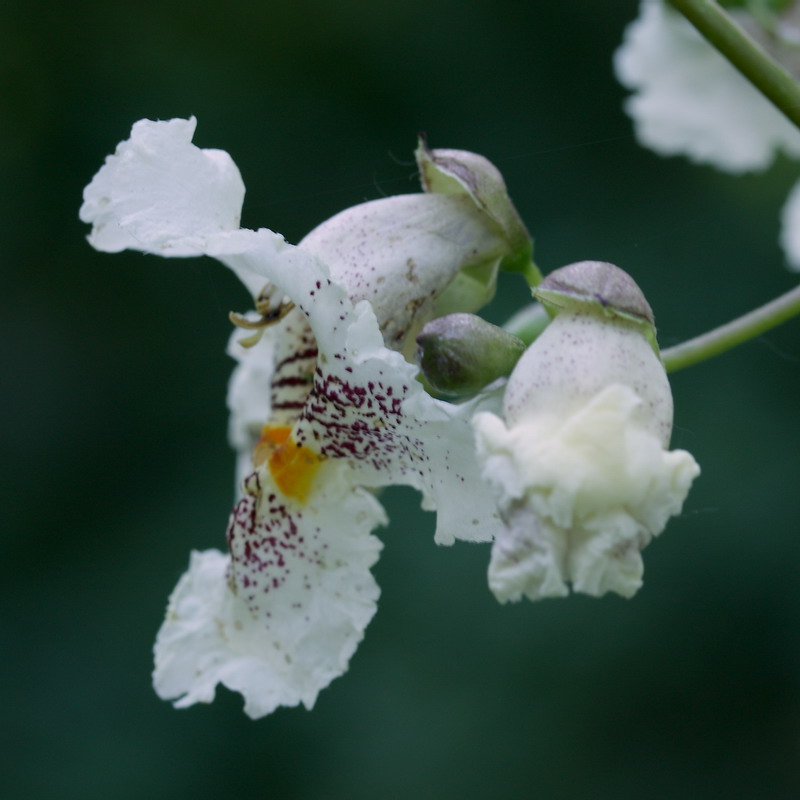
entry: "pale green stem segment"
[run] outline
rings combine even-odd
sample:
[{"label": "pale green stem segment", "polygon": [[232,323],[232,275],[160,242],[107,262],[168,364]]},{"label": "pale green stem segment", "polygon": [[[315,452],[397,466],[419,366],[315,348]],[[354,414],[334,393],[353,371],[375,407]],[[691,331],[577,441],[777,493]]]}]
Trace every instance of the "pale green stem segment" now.
[{"label": "pale green stem segment", "polygon": [[504,330],[522,340],[526,345],[530,345],[544,329],[551,320],[543,306],[538,303],[534,303],[513,316],[502,326]]},{"label": "pale green stem segment", "polygon": [[700,362],[717,355],[760,335],[790,319],[800,313],[800,285],[776,299],[730,322],[686,342],[662,351],[662,359],[668,372],[673,372]]},{"label": "pale green stem segment", "polygon": [[531,258],[522,273],[523,276],[530,287],[535,287],[542,281],[542,275],[539,269],[535,263]]},{"label": "pale green stem segment", "polygon": [[786,70],[775,61],[738,26],[714,0],[667,0],[671,5],[686,17],[689,22],[791,121],[800,128],[800,87]]}]

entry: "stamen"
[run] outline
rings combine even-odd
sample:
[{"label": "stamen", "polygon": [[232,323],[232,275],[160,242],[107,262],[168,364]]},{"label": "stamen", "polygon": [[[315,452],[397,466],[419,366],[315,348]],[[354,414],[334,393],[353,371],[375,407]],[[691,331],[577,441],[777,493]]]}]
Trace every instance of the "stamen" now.
[{"label": "stamen", "polygon": [[[262,332],[266,328],[282,320],[294,307],[294,303],[269,282],[259,293],[255,300],[256,311],[261,315],[261,319],[249,319],[245,316],[232,311],[228,314],[228,319],[238,328],[244,328],[245,330]],[[251,347],[259,340],[260,336],[251,337],[242,341],[245,347]]]},{"label": "stamen", "polygon": [[296,306],[291,300],[280,292],[277,287],[268,282],[261,291],[255,300],[255,309],[261,316],[256,320],[249,319],[245,316],[236,312],[229,312],[229,320],[236,326],[243,329],[256,331],[257,333],[240,341],[244,347],[251,347],[259,341],[264,330],[268,327],[275,324],[284,318]]},{"label": "stamen", "polygon": [[255,308],[264,318],[273,321],[277,321],[283,318],[290,310],[294,308],[294,303],[277,288],[270,283],[272,282],[267,282],[255,300]]},{"label": "stamen", "polygon": [[238,343],[242,346],[249,349],[258,343],[261,339],[264,331],[260,330],[253,334],[243,339],[238,340]]},{"label": "stamen", "polygon": [[243,315],[232,311],[228,313],[230,321],[236,326],[248,330],[256,330],[261,331],[270,324],[269,322],[265,323],[264,319],[253,320],[249,319]]}]

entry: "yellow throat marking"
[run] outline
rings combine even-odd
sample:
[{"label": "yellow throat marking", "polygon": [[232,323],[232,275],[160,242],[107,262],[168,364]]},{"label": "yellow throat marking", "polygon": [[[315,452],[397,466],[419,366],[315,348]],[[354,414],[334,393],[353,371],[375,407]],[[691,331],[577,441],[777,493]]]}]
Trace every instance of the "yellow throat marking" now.
[{"label": "yellow throat marking", "polygon": [[285,496],[292,498],[301,503],[305,502],[312,488],[314,478],[324,458],[309,448],[296,442],[291,434],[291,426],[266,424],[262,429],[260,438],[254,449],[253,462],[256,467],[266,463],[275,482]]}]

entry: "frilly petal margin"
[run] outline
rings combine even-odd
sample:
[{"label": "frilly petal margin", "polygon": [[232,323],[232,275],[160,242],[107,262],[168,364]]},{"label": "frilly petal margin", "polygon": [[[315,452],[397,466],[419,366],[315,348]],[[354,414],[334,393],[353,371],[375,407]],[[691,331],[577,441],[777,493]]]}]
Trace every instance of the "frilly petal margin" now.
[{"label": "frilly petal margin", "polygon": [[[79,218],[93,226],[88,240],[92,247],[103,252],[118,252],[128,249],[174,257],[198,256],[204,253],[209,236],[239,228],[245,189],[239,170],[228,153],[217,149],[200,149],[191,143],[198,122],[192,117],[188,119],[177,118],[164,121],[140,120],[133,125],[130,138],[120,143],[84,191]],[[239,273],[239,277],[253,295],[257,293],[263,283],[251,273]]]},{"label": "frilly petal margin", "polygon": [[[269,530],[260,526],[260,572],[237,582],[233,580],[230,557],[214,550],[192,553],[190,566],[171,595],[166,617],[155,642],[154,688],[162,699],[176,699],[176,708],[213,701],[217,682],[245,696],[245,712],[254,720],[272,712],[279,706],[314,705],[318,692],[343,673],[376,609],[379,589],[369,570],[377,560],[382,545],[369,531],[387,521],[381,506],[368,492],[328,482],[314,504],[301,509],[284,506],[276,517],[280,523]],[[229,536],[234,562],[250,545],[241,535],[248,528],[247,512],[240,511],[232,520]]]},{"label": "frilly petal margin", "polygon": [[[190,145],[196,126],[196,118],[155,122],[142,120],[134,124],[130,138],[120,144],[86,189],[79,218],[94,225],[88,241],[95,249],[112,252],[130,249],[151,251],[160,247],[170,248],[175,256],[196,255],[203,250],[202,235],[238,228],[245,189],[239,170],[226,152],[219,150],[202,150]],[[190,230],[195,241],[185,235]]]},{"label": "frilly petal margin", "polygon": [[609,591],[629,598],[640,588],[643,569],[640,551],[663,530],[670,516],[679,513],[699,468],[688,451],[665,451],[658,437],[635,422],[635,414],[642,401],[630,387],[614,383],[599,392],[578,411],[556,425],[552,417],[540,423],[533,421],[506,428],[505,423],[493,414],[477,414],[474,423],[479,457],[484,465],[484,477],[493,487],[507,526],[494,543],[489,572],[490,588],[501,602],[517,600],[524,595],[532,599],[567,594],[567,582],[577,591],[597,597]]}]

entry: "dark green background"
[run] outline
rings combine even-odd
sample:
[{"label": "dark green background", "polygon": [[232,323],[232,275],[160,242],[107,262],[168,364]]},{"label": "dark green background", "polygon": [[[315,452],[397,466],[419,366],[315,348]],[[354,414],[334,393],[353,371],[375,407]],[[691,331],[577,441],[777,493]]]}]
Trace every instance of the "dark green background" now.
[{"label": "dark green background", "polygon": [[[155,697],[150,686],[151,648],[168,596],[194,548],[220,546],[232,493],[232,458],[226,443],[227,311],[249,305],[233,277],[212,260],[167,261],[138,254],[102,255],[89,249],[77,214],[83,187],[136,119],[198,115],[197,144],[229,150],[248,186],[243,224],[280,230],[293,242],[327,216],[365,199],[415,190],[411,155],[417,131],[426,130],[433,145],[483,152],[501,168],[522,215],[536,237],[538,261],[545,271],[582,258],[612,260],[635,275],[656,311],[662,345],[676,343],[793,287],[777,244],[778,211],[800,169],[783,161],[764,176],[733,178],[637,148],[610,58],[637,6],[633,0],[387,2],[359,0],[104,3],[10,2],[0,11],[0,91],[2,406],[2,608],[0,790],[4,798],[200,800],[235,797],[355,800],[381,798],[701,799],[800,797],[800,417],[800,321],[723,357],[675,375],[675,446],[691,449],[703,469],[684,511],[646,552],[646,585],[634,600],[583,598],[499,607],[486,587],[487,547],[434,547],[431,521],[410,489],[385,494],[392,521],[376,573],[383,590],[380,608],[346,675],[322,693],[313,712],[288,708],[256,723],[243,716],[240,697],[222,690],[213,705],[178,712]],[[510,276],[486,314],[500,321],[526,298],[524,285]]]}]

